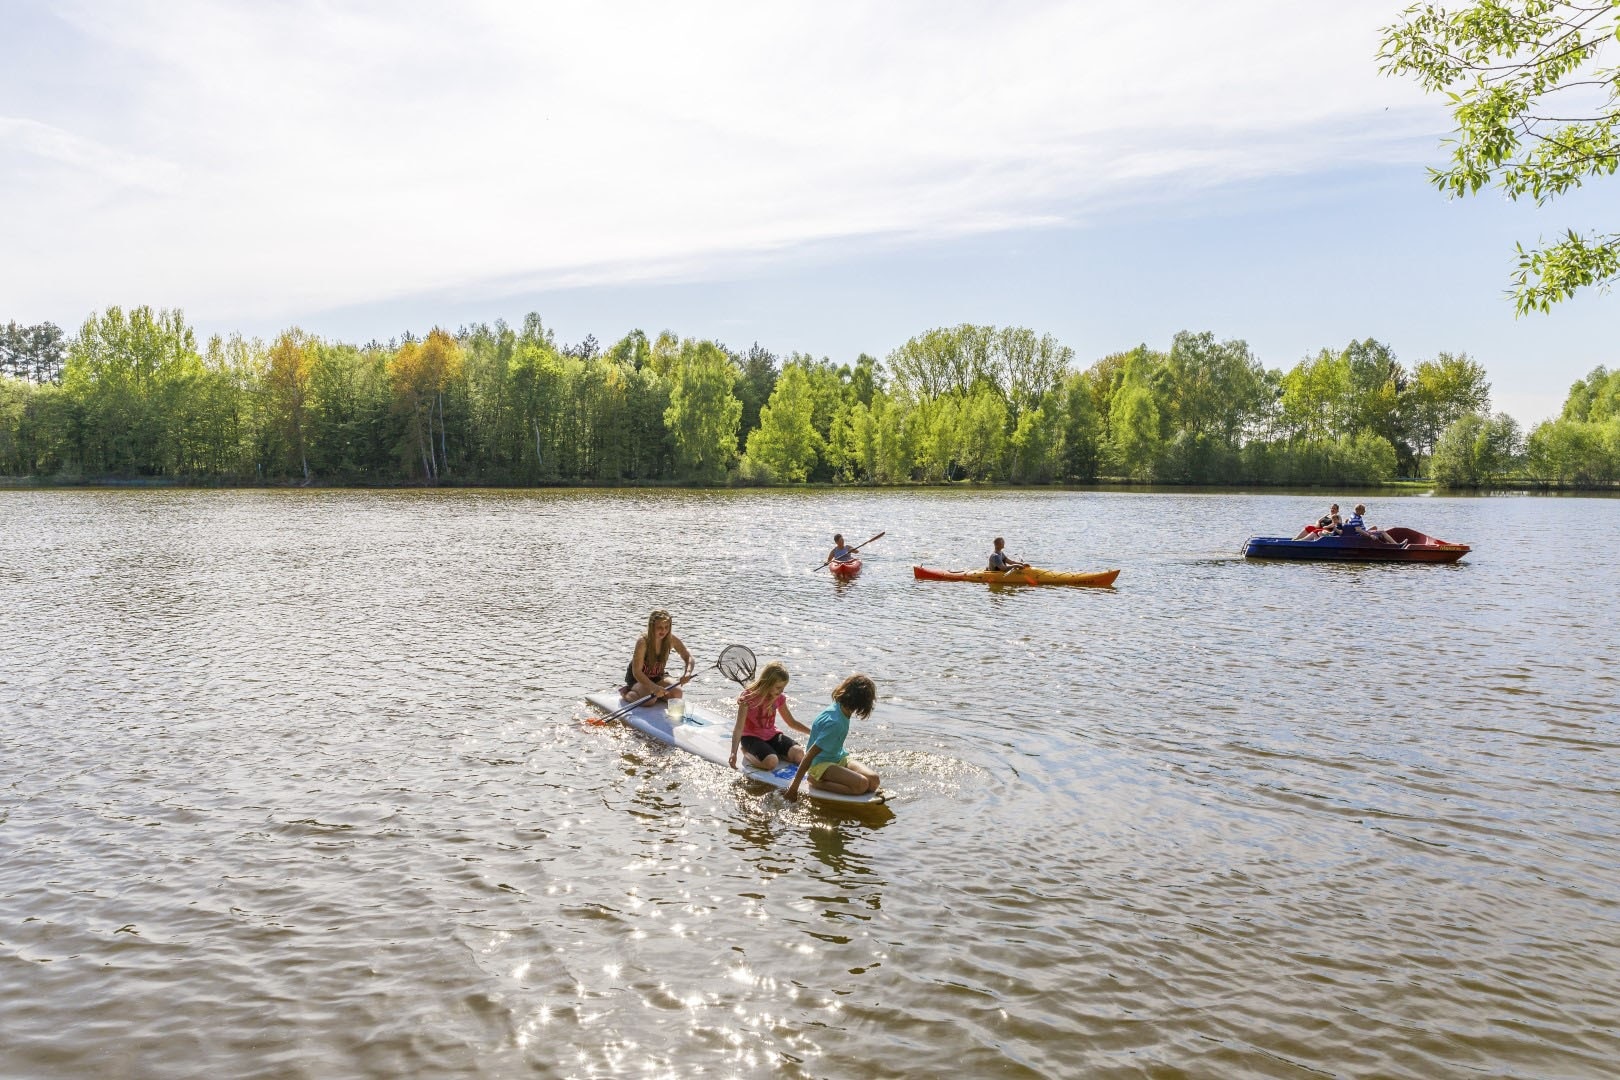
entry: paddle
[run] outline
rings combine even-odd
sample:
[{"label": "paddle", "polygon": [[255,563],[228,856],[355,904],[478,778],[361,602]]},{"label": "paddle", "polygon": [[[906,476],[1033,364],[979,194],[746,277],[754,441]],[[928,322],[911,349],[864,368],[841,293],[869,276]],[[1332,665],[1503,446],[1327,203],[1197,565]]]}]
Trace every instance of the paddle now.
[{"label": "paddle", "polygon": [[[723,649],[713,666],[732,680],[744,684],[754,676],[756,661],[753,653],[745,646],[734,644]],[[596,724],[606,724],[624,717],[653,698],[655,694],[648,694],[598,719],[589,720]],[[709,668],[688,672],[669,689],[682,686]]]},{"label": "paddle", "polygon": [[[861,544],[849,549],[851,553],[858,551],[886,534],[886,530],[880,532]],[[813,573],[831,564],[831,557],[813,569]]]}]

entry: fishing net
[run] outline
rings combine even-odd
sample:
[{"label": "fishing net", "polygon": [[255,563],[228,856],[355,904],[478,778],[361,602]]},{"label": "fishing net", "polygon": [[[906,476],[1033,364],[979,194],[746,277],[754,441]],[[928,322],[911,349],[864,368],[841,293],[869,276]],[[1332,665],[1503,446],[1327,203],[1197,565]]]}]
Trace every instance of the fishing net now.
[{"label": "fishing net", "polygon": [[743,685],[753,678],[756,670],[756,659],[750,649],[740,645],[730,645],[723,650],[716,662],[718,669],[729,679]]}]

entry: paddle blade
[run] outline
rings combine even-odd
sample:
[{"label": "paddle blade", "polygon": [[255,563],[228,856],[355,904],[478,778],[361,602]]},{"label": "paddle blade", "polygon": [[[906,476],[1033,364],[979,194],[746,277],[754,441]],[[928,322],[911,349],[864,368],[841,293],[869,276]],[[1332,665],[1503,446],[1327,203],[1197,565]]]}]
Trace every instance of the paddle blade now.
[{"label": "paddle blade", "polygon": [[745,684],[754,677],[756,669],[756,659],[750,649],[740,645],[731,645],[722,651],[716,663],[719,670],[729,679],[740,684]]}]

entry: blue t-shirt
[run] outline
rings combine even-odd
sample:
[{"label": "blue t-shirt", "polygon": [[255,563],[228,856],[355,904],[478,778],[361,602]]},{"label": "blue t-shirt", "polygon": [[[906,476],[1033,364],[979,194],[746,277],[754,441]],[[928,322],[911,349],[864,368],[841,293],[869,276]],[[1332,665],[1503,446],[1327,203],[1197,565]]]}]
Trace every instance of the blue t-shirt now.
[{"label": "blue t-shirt", "polygon": [[837,703],[833,702],[817,716],[811,725],[806,744],[819,748],[813,764],[829,762],[839,764],[848,758],[843,744],[848,734],[850,719]]},{"label": "blue t-shirt", "polygon": [[1354,514],[1344,523],[1344,529],[1346,532],[1359,531],[1364,529],[1364,524],[1362,515],[1358,514]]},{"label": "blue t-shirt", "polygon": [[839,545],[834,548],[831,554],[832,561],[846,561],[853,553],[852,549],[842,545]]},{"label": "blue t-shirt", "polygon": [[1003,571],[1007,569],[1008,558],[1002,551],[993,551],[989,558],[988,569],[996,571]]}]

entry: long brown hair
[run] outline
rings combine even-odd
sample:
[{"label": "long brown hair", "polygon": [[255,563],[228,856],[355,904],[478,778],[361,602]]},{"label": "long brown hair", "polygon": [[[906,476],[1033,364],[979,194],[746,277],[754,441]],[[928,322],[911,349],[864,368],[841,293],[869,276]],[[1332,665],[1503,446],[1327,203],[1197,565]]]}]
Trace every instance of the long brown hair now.
[{"label": "long brown hair", "polygon": [[875,703],[876,691],[874,681],[864,674],[854,674],[845,679],[833,692],[833,698],[846,713],[852,716],[868,717]]},{"label": "long brown hair", "polygon": [[[672,617],[666,609],[655,609],[650,614],[645,635],[646,647],[643,654],[644,663],[647,667],[661,670],[666,662],[671,648],[672,633]],[[664,636],[661,647],[655,657],[656,627],[660,622],[668,622],[671,626],[670,632]]]}]

